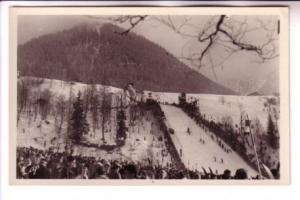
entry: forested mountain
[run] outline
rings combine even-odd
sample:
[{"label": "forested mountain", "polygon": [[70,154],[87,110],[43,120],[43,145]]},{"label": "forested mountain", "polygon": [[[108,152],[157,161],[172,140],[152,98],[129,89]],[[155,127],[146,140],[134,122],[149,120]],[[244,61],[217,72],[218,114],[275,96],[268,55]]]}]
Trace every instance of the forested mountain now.
[{"label": "forested mountain", "polygon": [[168,53],[165,49],[141,36],[131,33],[125,35],[119,34],[123,29],[111,24],[104,24],[102,25],[80,25],[68,30],[63,31],[38,37],[24,44],[18,46],[18,70],[25,76],[31,76],[81,82],[86,83],[93,83],[109,85],[122,88],[129,82],[133,82],[137,89],[168,92],[209,93],[220,94],[234,94],[234,92],[212,81],[196,71],[191,69],[172,55]]}]

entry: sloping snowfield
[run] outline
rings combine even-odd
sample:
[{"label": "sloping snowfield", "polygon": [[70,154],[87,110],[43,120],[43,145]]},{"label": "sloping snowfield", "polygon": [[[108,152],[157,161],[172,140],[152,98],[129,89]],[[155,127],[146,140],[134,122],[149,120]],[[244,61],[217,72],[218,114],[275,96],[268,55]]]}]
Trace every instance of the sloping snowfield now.
[{"label": "sloping snowfield", "polygon": [[[234,173],[236,169],[241,168],[247,169],[249,174],[254,176],[258,173],[249,166],[234,152],[227,153],[214,141],[211,138],[212,133],[207,133],[202,129],[180,109],[169,105],[164,105],[164,103],[178,103],[178,98],[181,93],[169,93],[151,92],[152,98],[160,101],[162,108],[166,115],[169,126],[175,130],[175,134],[171,136],[178,151],[182,150],[182,158],[187,168],[202,170],[202,165],[207,171],[209,166],[214,171],[222,174],[225,169],[229,169]],[[277,97],[277,104],[266,108],[265,103],[269,97],[245,96],[212,95],[208,94],[187,94],[187,102],[192,98],[198,99],[199,107],[202,114],[205,114],[208,119],[213,119],[216,121],[221,121],[222,117],[231,116],[234,125],[239,124],[241,113],[248,115],[251,120],[258,118],[265,132],[267,126],[268,114],[279,115],[279,101]],[[142,123],[130,128],[129,135],[125,146],[118,150],[113,152],[108,152],[92,147],[77,147],[75,153],[114,159],[125,159],[139,161],[151,159],[156,163],[166,164],[170,160],[169,155],[163,159],[161,152],[166,148],[163,141],[158,141],[162,134],[155,124],[153,118],[149,116],[144,116],[144,118],[140,119]],[[47,148],[50,146],[57,146],[60,142],[63,149],[65,141],[65,136],[57,134],[54,127],[54,121],[53,117],[49,116],[48,123],[39,119],[28,121],[27,116],[21,116],[18,126],[18,145],[23,146],[32,146],[38,148]],[[58,80],[44,79],[41,84],[32,88],[32,91],[42,91],[48,89],[52,92],[54,98],[60,95],[64,96],[67,101],[71,92],[75,97],[77,92],[85,90],[88,85],[80,83],[70,83]],[[101,136],[101,129],[97,129],[95,133],[89,134],[87,138],[91,143],[99,143]],[[107,86],[106,91],[116,94],[122,93],[122,89]],[[113,142],[115,133],[107,133],[106,139]],[[66,133],[66,122],[64,122],[62,132]],[[20,80],[35,79],[30,77],[25,77]],[[190,136],[187,132],[188,126],[191,131]],[[97,89],[103,88],[101,85],[96,85]],[[90,116],[88,117],[89,124],[91,122]],[[145,95],[148,95],[149,91],[145,91]],[[112,128],[111,132],[115,132],[115,128]],[[55,137],[56,141],[51,142]]]},{"label": "sloping snowfield", "polygon": [[[266,132],[269,112],[271,114],[274,120],[274,115],[279,116],[279,101],[278,97],[270,96],[243,96],[223,95],[201,94],[187,94],[186,98],[188,102],[192,98],[197,98],[199,107],[201,113],[206,115],[207,119],[212,119],[212,120],[221,122],[223,117],[230,116],[234,124],[232,125],[240,125],[240,118],[241,114],[248,116],[250,120],[259,119],[260,123]],[[152,97],[158,100],[163,103],[167,103],[171,104],[174,103],[178,103],[178,98],[181,93],[163,93],[153,92]],[[265,106],[265,104],[270,97],[276,99],[277,103],[276,105],[271,105],[270,108]]]},{"label": "sloping snowfield", "polygon": [[[146,115],[138,119],[135,124],[129,126],[129,116],[127,118],[127,125],[129,129],[125,145],[111,151],[107,151],[93,147],[80,146],[78,145],[74,146],[74,154],[79,155],[99,157],[107,159],[128,160],[138,162],[148,162],[149,160],[155,164],[160,164],[165,165],[170,162],[170,155],[162,156],[162,151],[166,151],[166,147],[163,140],[159,140],[159,138],[163,138],[163,134],[157,126],[151,113],[146,113]],[[22,113],[17,126],[17,145],[20,146],[32,147],[40,149],[46,149],[50,147],[53,147],[59,151],[63,151],[66,143],[67,121],[67,116],[64,120],[61,133],[58,133],[55,127],[55,118],[52,114],[56,111],[52,110],[46,120],[42,120],[40,116],[34,119],[33,112]],[[33,83],[33,81],[40,81],[41,84],[31,85],[31,100],[38,97],[34,95],[41,95],[41,92],[47,90],[51,91],[52,96],[51,109],[55,109],[55,101],[58,96],[63,96],[67,102],[68,99],[71,92],[75,97],[79,91],[83,92],[90,85],[76,82],[68,82],[51,79],[45,79],[29,77],[23,77],[18,81],[24,81],[24,83]],[[85,139],[91,143],[99,146],[103,143],[101,139],[102,137],[102,128],[100,127],[93,132],[91,127],[92,123],[92,118],[91,114],[87,114],[87,120],[90,125],[90,131],[88,135],[85,135]],[[115,110],[111,111],[111,125],[106,124],[105,132],[106,144],[115,144],[116,131]],[[124,90],[106,85],[105,89],[107,93],[112,93],[118,96]],[[98,90],[104,87],[99,84],[95,86]],[[125,110],[128,115],[129,109]]]},{"label": "sloping snowfield", "polygon": [[[216,141],[211,139],[211,134],[213,133],[206,132],[201,128],[179,108],[173,106],[167,105],[162,105],[162,108],[166,116],[168,126],[176,131],[171,135],[172,139],[176,147],[178,152],[182,151],[182,159],[186,167],[190,169],[197,169],[202,172],[202,166],[208,171],[210,167],[214,172],[223,173],[225,169],[229,169],[234,174],[238,168],[243,168],[248,171],[248,175],[252,176],[256,176],[258,173],[246,163],[243,159],[239,157],[237,153],[233,151],[227,153],[218,145]],[[191,130],[189,135],[187,131],[188,127]],[[200,142],[204,140],[204,144]]]},{"label": "sloping snowfield", "polygon": [[[23,77],[18,80],[20,81],[26,81],[30,82],[31,81],[35,81],[39,80],[43,82],[37,87],[33,87],[32,90],[36,90],[43,91],[47,89],[51,91],[55,96],[64,95],[66,99],[69,98],[70,90],[72,90],[72,94],[76,96],[79,91],[83,92],[83,90],[87,88],[88,84],[86,84],[78,82],[69,82],[53,79],[42,78],[28,77]],[[107,93],[108,92],[116,93],[122,91],[122,89],[110,86],[105,86]],[[104,87],[104,86],[99,84],[97,84],[94,86],[98,89],[100,89]]]},{"label": "sloping snowfield", "polygon": [[[125,160],[139,162],[144,163],[142,162],[148,163],[148,159],[155,164],[160,164],[164,166],[168,163],[170,163],[170,155],[162,156],[162,151],[166,149],[163,141],[159,141],[158,138],[163,137],[163,133],[159,129],[155,123],[151,115],[144,118],[135,125],[129,127],[128,137],[124,146],[111,151],[102,150],[94,147],[74,146],[74,155],[78,155],[100,157],[109,160]],[[32,147],[39,149],[48,149],[49,147],[53,147],[58,151],[63,151],[66,143],[66,137],[65,133],[58,134],[55,130],[54,125],[54,119],[48,119],[48,125],[44,121],[39,119],[35,121],[31,121],[30,125],[25,117],[21,117],[18,125],[17,146]],[[99,135],[95,137],[87,135],[86,138],[88,141],[101,144],[102,142],[99,130]],[[106,140],[110,141],[114,141],[115,133],[111,132],[105,133]],[[67,127],[63,126],[63,132],[65,132]]]}]

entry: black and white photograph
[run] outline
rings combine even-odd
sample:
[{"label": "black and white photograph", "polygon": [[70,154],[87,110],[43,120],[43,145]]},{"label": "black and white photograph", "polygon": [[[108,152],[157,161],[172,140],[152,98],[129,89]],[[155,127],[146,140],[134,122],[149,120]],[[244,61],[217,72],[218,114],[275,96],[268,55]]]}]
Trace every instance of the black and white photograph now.
[{"label": "black and white photograph", "polygon": [[[40,181],[45,184],[49,181],[75,181],[85,184],[98,179],[102,185],[111,178],[115,184],[125,181],[143,180],[148,183],[184,183],[191,181],[196,184],[218,181],[225,183],[279,183],[288,180],[288,142],[289,138],[288,119],[288,80],[287,41],[287,8],[260,8],[176,8],[119,8],[95,8],[90,11],[79,8],[78,12],[69,8],[49,8],[38,14],[22,8],[15,8],[14,21],[13,47],[14,55],[11,69],[13,78],[12,89],[12,125],[10,153],[12,160],[11,179],[30,184]],[[36,11],[43,8],[36,8],[31,10]]]}]

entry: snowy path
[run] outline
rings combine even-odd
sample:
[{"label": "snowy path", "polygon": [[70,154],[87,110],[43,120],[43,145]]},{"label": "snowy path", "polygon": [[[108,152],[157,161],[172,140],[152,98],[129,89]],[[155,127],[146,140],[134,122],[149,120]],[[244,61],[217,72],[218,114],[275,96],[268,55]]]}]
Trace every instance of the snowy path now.
[{"label": "snowy path", "polygon": [[[226,153],[217,143],[211,139],[211,133],[206,132],[201,128],[179,108],[173,106],[167,105],[161,105],[162,109],[166,116],[167,122],[170,127],[174,129],[175,133],[171,137],[179,153],[182,148],[182,159],[186,167],[190,169],[198,169],[200,172],[202,165],[208,172],[210,166],[214,173],[217,169],[218,173],[223,173],[225,169],[230,169],[233,175],[237,168],[243,168],[248,171],[248,175],[252,176],[256,176],[257,172],[253,169],[235,152]],[[186,132],[188,127],[189,127],[191,133],[190,135]],[[200,138],[205,141],[205,144],[200,142]]]}]

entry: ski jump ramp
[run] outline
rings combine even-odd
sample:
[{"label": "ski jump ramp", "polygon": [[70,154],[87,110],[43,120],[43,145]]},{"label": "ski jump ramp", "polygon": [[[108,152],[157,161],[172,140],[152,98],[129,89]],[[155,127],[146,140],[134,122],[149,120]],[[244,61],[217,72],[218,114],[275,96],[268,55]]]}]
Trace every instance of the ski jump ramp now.
[{"label": "ski jump ramp", "polygon": [[[208,172],[210,167],[214,173],[222,174],[226,169],[230,169],[233,176],[235,171],[240,168],[244,168],[248,172],[248,176],[255,176],[259,173],[246,163],[236,152],[232,150],[228,153],[218,145],[215,135],[213,140],[211,137],[212,133],[208,131],[206,132],[199,126],[187,115],[179,108],[169,105],[161,105],[162,109],[165,114],[168,127],[174,129],[174,134],[171,134],[171,137],[176,148],[183,162],[188,169],[194,170],[203,171],[202,167],[204,167]],[[223,143],[227,148],[231,148],[224,143]],[[189,128],[189,131],[186,130]]]}]

